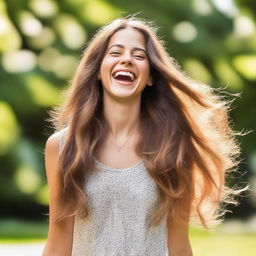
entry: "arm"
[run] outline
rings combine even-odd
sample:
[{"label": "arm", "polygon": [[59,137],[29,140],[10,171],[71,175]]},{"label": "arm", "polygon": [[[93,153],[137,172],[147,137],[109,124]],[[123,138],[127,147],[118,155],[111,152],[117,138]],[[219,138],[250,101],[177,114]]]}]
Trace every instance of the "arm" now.
[{"label": "arm", "polygon": [[170,255],[168,256],[193,256],[193,254],[191,246],[189,239],[188,230],[188,224],[186,225],[181,225],[181,224],[174,221],[174,220],[170,218],[169,217],[167,227],[168,225],[168,248]]},{"label": "arm", "polygon": [[74,217],[69,217],[62,221],[57,223],[53,220],[53,216],[55,215],[58,202],[57,201],[57,197],[59,189],[57,180],[58,170],[59,172],[58,164],[59,150],[60,134],[56,133],[49,137],[46,143],[45,150],[45,165],[50,195],[49,211],[50,213],[49,223],[48,238],[43,252],[43,256],[71,256],[72,250],[73,231]]},{"label": "arm", "polygon": [[[179,223],[169,216],[167,222],[168,236],[168,247],[170,255],[168,256],[193,256],[193,254],[189,238],[189,214],[187,214],[185,221],[183,224]],[[190,213],[190,209],[191,205],[190,199],[188,198],[186,199],[184,198],[180,200],[181,208],[186,213]]]}]

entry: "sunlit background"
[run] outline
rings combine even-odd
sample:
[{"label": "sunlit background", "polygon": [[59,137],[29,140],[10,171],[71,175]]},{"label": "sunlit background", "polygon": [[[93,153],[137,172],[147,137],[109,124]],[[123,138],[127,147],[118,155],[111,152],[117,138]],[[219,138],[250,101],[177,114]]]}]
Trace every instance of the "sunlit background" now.
[{"label": "sunlit background", "polygon": [[[139,12],[139,17],[151,20],[159,27],[159,37],[166,42],[166,49],[189,75],[214,87],[222,87],[232,94],[241,93],[234,101],[231,115],[233,128],[237,131],[251,131],[248,135],[238,138],[242,148],[242,160],[239,171],[234,179],[228,182],[232,185],[237,184],[241,186],[250,182],[252,191],[241,198],[239,207],[229,207],[234,212],[226,215],[226,221],[212,234],[191,227],[192,245],[195,255],[204,256],[235,256],[242,255],[247,256],[256,255],[256,138],[255,134],[256,120],[256,1],[250,0],[133,0],[126,1],[112,0],[0,0],[0,167],[0,200],[1,204],[0,219],[0,255],[39,255],[46,237],[47,229],[48,195],[44,165],[44,149],[46,140],[52,132],[50,125],[46,120],[48,110],[63,100],[61,92],[69,85],[84,48],[98,28],[117,17]],[[12,254],[9,242],[14,245]],[[15,250],[20,252],[15,254]]]}]

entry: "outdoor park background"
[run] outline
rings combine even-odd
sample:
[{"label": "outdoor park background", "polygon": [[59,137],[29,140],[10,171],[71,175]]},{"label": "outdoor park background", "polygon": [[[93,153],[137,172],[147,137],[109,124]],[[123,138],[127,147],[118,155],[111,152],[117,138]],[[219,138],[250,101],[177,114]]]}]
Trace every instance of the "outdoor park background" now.
[{"label": "outdoor park background", "polygon": [[241,142],[243,160],[236,176],[229,184],[243,186],[248,182],[251,186],[252,191],[241,198],[239,207],[229,207],[234,212],[226,215],[226,221],[211,234],[191,227],[191,241],[195,256],[236,256],[240,255],[247,256],[256,255],[256,138],[254,130],[256,126],[256,27],[256,1],[252,0],[135,0],[124,1],[118,0],[0,0],[0,200],[1,204],[0,219],[0,254],[8,256],[6,245],[12,244],[18,253],[11,256],[24,255],[26,246],[30,244],[31,255],[41,255],[33,242],[41,242],[38,246],[42,248],[47,232],[48,193],[44,165],[44,152],[45,143],[52,130],[46,120],[48,110],[62,100],[61,93],[69,84],[86,43],[100,26],[121,15],[125,16],[132,13],[140,12],[139,17],[153,20],[160,27],[159,32],[161,39],[165,40],[167,50],[192,77],[215,87],[223,87],[231,94],[241,93],[239,97],[229,96],[235,98],[231,112],[232,125],[236,131],[252,131],[248,135],[236,138]]}]

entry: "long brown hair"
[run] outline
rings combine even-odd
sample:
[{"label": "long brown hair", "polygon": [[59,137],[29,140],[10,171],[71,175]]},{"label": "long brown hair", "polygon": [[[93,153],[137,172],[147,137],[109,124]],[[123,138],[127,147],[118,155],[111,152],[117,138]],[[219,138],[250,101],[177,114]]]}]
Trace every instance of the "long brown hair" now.
[{"label": "long brown hair", "polygon": [[154,86],[146,86],[141,95],[141,106],[139,130],[139,139],[136,145],[136,154],[143,159],[146,169],[157,185],[160,201],[160,208],[151,214],[151,225],[157,225],[166,214],[184,224],[188,219],[195,221],[207,228],[221,221],[226,211],[226,204],[239,204],[235,196],[247,189],[230,188],[226,184],[227,175],[237,167],[240,150],[235,137],[236,133],[230,127],[228,116],[230,104],[225,98],[218,95],[217,90],[189,78],[180,68],[174,59],[170,57],[164,48],[162,41],[158,39],[155,27],[149,22],[132,16],[125,18],[118,18],[100,29],[91,40],[84,52],[71,85],[66,92],[66,101],[49,112],[50,116],[49,120],[53,123],[56,132],[67,127],[66,142],[59,160],[60,173],[59,180],[62,189],[59,193],[59,210],[54,217],[56,221],[78,213],[84,218],[88,217],[89,211],[87,203],[87,197],[83,189],[86,182],[86,177],[95,167],[95,153],[103,141],[108,130],[108,126],[102,113],[102,103],[103,91],[97,75],[110,38],[117,31],[129,26],[139,31],[144,35]]}]

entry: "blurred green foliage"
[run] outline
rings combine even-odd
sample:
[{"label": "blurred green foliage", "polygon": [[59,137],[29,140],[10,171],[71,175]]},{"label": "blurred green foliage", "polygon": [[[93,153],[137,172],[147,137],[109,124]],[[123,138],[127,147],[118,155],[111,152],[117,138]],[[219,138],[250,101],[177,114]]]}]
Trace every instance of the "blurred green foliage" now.
[{"label": "blurred green foliage", "polygon": [[[44,166],[44,148],[47,137],[51,134],[52,130],[46,120],[48,110],[62,100],[61,92],[68,86],[80,58],[82,51],[95,31],[102,25],[117,17],[139,12],[139,17],[151,20],[159,27],[159,37],[166,42],[166,49],[194,79],[200,80],[215,87],[225,87],[229,93],[242,93],[234,102],[231,114],[234,129],[238,131],[254,129],[256,122],[255,106],[256,92],[256,37],[255,18],[256,5],[254,0],[227,1],[207,0],[158,0],[130,1],[112,0],[0,0],[0,157],[1,161],[0,184],[1,216],[14,216],[40,218],[44,218],[47,212],[48,196]],[[255,133],[251,133],[246,136],[239,137],[243,152],[243,161],[238,175],[235,182],[243,182],[248,181],[256,185],[256,158]],[[251,215],[256,208],[256,196],[253,191],[251,196],[244,199],[240,208],[233,209],[238,216],[245,217]],[[241,175],[246,171],[246,175]]]}]

